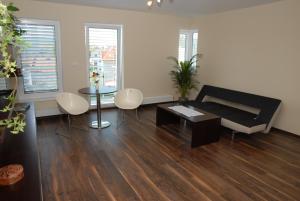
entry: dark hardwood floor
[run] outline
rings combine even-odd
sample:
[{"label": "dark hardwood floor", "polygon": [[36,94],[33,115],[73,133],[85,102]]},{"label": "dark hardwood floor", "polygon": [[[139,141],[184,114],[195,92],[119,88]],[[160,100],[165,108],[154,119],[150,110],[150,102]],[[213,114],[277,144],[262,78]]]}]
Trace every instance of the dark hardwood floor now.
[{"label": "dark hardwood floor", "polygon": [[[112,126],[100,131],[88,128],[87,124],[89,116],[73,117],[72,128],[68,132],[66,119],[59,117],[38,120],[38,139],[42,173],[43,193],[45,201],[100,201],[109,200],[114,201],[139,200],[168,201],[187,200],[192,201],[201,200],[223,201],[227,200],[236,201],[264,200],[269,201],[298,201],[300,197],[300,138],[273,130],[270,134],[237,135],[235,141],[231,141],[229,132],[225,130],[219,142],[193,149],[189,147],[189,129],[172,126],[163,129],[155,127],[155,106],[142,107],[140,114],[141,121],[137,121],[134,112],[128,112],[125,118],[127,120],[117,128],[117,109],[110,109],[103,111],[103,119],[113,122]],[[57,127],[59,133],[69,135],[70,139],[54,134]],[[95,113],[91,113],[89,118],[95,118]]]}]

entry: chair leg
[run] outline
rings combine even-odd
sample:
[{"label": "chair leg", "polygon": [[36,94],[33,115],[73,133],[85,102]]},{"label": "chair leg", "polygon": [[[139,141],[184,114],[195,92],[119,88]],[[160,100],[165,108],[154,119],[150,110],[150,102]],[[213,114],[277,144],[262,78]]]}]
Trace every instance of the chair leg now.
[{"label": "chair leg", "polygon": [[[85,129],[80,127],[80,123],[79,126],[79,127],[74,125],[74,117],[73,120],[73,125],[72,122],[72,117],[70,116],[68,116],[68,122],[69,130],[71,130],[71,128],[74,128],[78,130],[85,131],[89,131],[89,129]],[[85,114],[82,114],[84,119],[85,119],[85,122],[88,122],[87,118]]]},{"label": "chair leg", "polygon": [[138,108],[136,108],[136,117],[139,122],[140,120],[138,112]]},{"label": "chair leg", "polygon": [[[71,139],[71,137],[67,135],[62,134],[58,132],[58,127],[56,127],[55,130],[55,134],[66,138],[69,139]],[[69,127],[68,132],[70,129],[70,118],[68,114],[68,116]]]},{"label": "chair leg", "polygon": [[[119,108],[117,118],[118,120],[117,125],[117,129],[121,126],[125,119],[124,115],[125,117],[125,111]],[[119,116],[120,112],[121,114],[122,118],[121,116],[121,121],[119,120],[120,118],[119,119],[120,114]]]},{"label": "chair leg", "polygon": [[71,121],[69,113],[68,116],[68,127],[70,131],[71,125]]},{"label": "chair leg", "polygon": [[233,142],[235,138],[235,134],[238,132],[233,130],[232,133],[231,139]]}]

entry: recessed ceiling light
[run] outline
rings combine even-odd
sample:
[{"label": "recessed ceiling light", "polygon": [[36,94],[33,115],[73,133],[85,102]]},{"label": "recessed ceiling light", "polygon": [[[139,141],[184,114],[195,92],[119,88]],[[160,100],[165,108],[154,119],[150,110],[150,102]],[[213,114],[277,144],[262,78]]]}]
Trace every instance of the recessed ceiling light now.
[{"label": "recessed ceiling light", "polygon": [[[164,0],[147,0],[147,5],[149,8],[153,7],[154,3],[155,4],[160,7],[162,5],[163,1]],[[173,0],[169,0],[169,2],[173,2]]]}]

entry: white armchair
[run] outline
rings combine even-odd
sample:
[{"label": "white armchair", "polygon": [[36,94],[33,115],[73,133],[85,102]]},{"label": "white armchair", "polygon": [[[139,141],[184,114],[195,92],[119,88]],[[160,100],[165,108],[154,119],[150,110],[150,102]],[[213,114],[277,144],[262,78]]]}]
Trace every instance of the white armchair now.
[{"label": "white armchair", "polygon": [[62,112],[68,115],[68,119],[69,129],[71,122],[70,115],[79,115],[84,113],[88,111],[89,107],[89,104],[85,99],[78,95],[71,93],[65,92],[57,95],[56,100]]},{"label": "white armchair", "polygon": [[[143,95],[141,91],[137,89],[131,88],[127,88],[117,92],[114,99],[115,104],[119,109],[123,110],[131,110],[136,109],[136,114],[138,120],[138,112],[137,108],[142,104],[143,100]],[[123,112],[123,120],[124,118],[124,111]]]}]

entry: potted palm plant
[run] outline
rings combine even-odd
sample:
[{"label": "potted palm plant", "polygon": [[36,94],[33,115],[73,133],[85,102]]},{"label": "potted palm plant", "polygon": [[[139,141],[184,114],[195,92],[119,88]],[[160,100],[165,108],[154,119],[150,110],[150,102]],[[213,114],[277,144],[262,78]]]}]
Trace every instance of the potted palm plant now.
[{"label": "potted palm plant", "polygon": [[170,71],[171,78],[180,95],[179,100],[179,102],[183,102],[188,100],[188,98],[189,94],[192,89],[197,89],[197,86],[199,83],[196,78],[198,65],[197,64],[198,59],[200,58],[200,54],[193,55],[189,60],[185,61],[180,61],[175,57],[169,57],[167,58],[175,62],[174,69],[175,70]]}]

